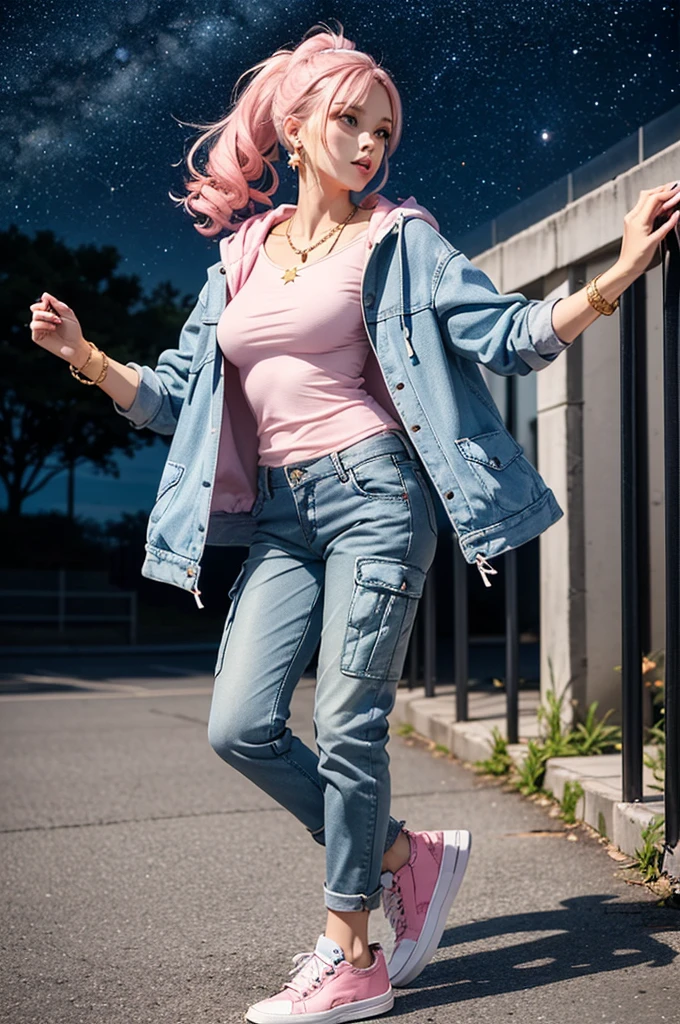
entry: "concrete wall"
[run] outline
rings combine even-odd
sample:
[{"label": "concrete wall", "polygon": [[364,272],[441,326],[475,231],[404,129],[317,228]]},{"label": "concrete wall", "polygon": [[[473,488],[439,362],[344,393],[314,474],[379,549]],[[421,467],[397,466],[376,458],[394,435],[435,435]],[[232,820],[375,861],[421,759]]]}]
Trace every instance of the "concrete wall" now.
[{"label": "concrete wall", "polygon": [[[566,514],[541,537],[541,684],[544,691],[552,685],[583,709],[593,700],[599,700],[601,710],[620,707],[620,673],[613,668],[621,663],[620,401],[619,313],[599,317],[551,366],[533,375],[538,432],[538,467]],[[545,297],[570,294],[615,262],[620,248],[624,214],[636,204],[640,191],[677,178],[680,161],[680,142],[658,154],[562,210],[474,259],[502,292],[535,290],[538,281]],[[661,269],[656,268],[646,274],[647,295],[650,525],[652,648],[664,646],[663,447]],[[534,409],[531,390],[519,389],[524,397],[518,432],[522,444]]]}]

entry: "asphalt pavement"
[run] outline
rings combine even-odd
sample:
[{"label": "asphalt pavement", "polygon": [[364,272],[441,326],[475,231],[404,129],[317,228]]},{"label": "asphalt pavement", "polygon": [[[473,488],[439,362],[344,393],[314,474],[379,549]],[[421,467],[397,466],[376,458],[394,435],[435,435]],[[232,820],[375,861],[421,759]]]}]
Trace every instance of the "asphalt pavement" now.
[{"label": "asphalt pavement", "polygon": [[[207,743],[206,730],[212,680],[210,658],[157,655],[133,659],[40,657],[5,662],[0,675],[3,893],[0,1020],[18,1024],[236,1024],[249,1004],[281,988],[296,952],[312,949],[323,926],[323,851],[279,806],[218,759]],[[592,838],[579,831],[575,842],[542,808],[486,783],[450,759],[438,757],[396,735],[391,738],[393,813],[414,828],[467,827],[474,833],[470,867],[434,961],[408,989],[398,991],[394,1009],[386,1018],[416,1024],[469,1024],[516,1020],[556,1024],[651,1024],[680,1021],[680,916],[635,884]],[[313,680],[305,678],[298,687],[293,715],[295,729],[312,743]],[[371,918],[372,937],[389,945],[389,930],[379,910]]]}]

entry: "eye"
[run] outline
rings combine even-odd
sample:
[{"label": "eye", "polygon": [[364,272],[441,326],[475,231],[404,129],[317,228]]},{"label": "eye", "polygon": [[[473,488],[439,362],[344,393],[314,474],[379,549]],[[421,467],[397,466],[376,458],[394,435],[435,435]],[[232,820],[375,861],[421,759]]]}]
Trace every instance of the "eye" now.
[{"label": "eye", "polygon": [[[386,129],[377,129],[377,135],[382,133],[382,137],[385,142],[388,142],[392,134]],[[354,115],[348,114],[340,114],[339,117],[340,119],[344,118],[348,118],[356,124],[358,124],[357,119]]]}]

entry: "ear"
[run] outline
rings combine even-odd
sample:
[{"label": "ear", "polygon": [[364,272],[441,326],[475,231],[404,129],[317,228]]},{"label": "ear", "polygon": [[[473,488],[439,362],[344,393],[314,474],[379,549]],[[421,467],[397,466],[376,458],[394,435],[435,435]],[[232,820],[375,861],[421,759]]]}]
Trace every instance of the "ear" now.
[{"label": "ear", "polygon": [[294,148],[294,140],[298,133],[302,123],[299,118],[292,115],[286,115],[282,123],[282,130],[285,141],[285,148],[291,153]]}]

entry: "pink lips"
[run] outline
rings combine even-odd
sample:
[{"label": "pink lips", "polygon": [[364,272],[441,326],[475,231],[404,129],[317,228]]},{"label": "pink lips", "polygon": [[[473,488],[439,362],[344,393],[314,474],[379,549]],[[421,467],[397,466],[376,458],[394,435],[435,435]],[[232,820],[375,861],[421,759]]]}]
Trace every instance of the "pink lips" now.
[{"label": "pink lips", "polygon": [[365,162],[353,161],[354,165],[359,167],[365,173],[370,173],[372,165],[369,158],[364,158]]}]

